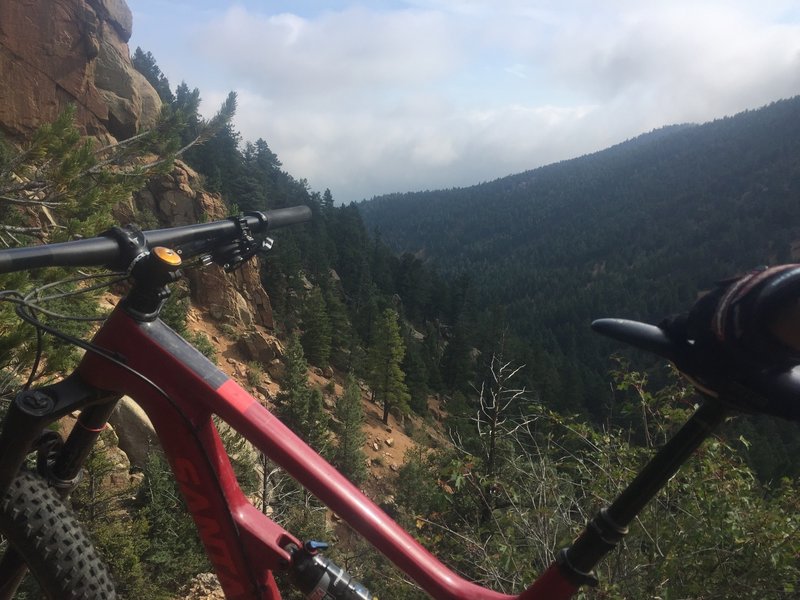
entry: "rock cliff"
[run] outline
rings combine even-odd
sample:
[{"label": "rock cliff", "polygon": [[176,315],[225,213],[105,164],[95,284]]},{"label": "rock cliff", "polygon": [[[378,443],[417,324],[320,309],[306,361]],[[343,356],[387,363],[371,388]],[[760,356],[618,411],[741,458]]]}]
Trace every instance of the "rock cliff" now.
[{"label": "rock cliff", "polygon": [[[154,124],[161,106],[157,92],[131,64],[128,42],[132,31],[132,14],[124,0],[28,0],[0,2],[0,131],[17,140],[25,139],[39,126],[52,120],[70,103],[76,106],[78,123],[84,134],[109,141],[125,139]],[[273,325],[269,299],[260,284],[257,265],[249,264],[230,276],[215,267],[190,275],[194,300],[215,318],[246,326],[259,325],[269,328]],[[221,198],[203,192],[198,175],[179,160],[170,174],[151,181],[135,200],[137,205],[155,216],[161,226],[181,225],[227,216]],[[126,221],[125,210],[120,210],[121,220]]]},{"label": "rock cliff", "polygon": [[28,0],[0,2],[0,130],[11,138],[23,138],[43,123],[51,122],[70,102],[76,106],[79,125],[86,135],[104,138],[126,139],[155,122],[161,103],[157,94],[144,77],[133,68],[127,43],[132,32],[132,15],[124,0]]}]

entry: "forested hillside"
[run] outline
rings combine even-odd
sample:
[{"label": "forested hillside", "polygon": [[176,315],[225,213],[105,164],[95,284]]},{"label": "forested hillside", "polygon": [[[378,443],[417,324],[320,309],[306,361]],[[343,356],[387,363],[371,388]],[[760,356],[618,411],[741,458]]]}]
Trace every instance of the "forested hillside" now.
[{"label": "forested hillside", "polygon": [[705,124],[666,127],[597,153],[467,188],[383,196],[358,205],[365,220],[396,251],[413,253],[452,277],[459,276],[470,282],[476,315],[469,327],[478,332],[487,315],[499,315],[522,340],[520,360],[539,367],[532,382],[551,406],[603,415],[609,401],[605,374],[612,346],[590,333],[589,324],[595,317],[617,316],[654,322],[671,313],[687,309],[700,289],[708,289],[715,281],[761,264],[791,261],[793,243],[800,240],[800,97]]}]

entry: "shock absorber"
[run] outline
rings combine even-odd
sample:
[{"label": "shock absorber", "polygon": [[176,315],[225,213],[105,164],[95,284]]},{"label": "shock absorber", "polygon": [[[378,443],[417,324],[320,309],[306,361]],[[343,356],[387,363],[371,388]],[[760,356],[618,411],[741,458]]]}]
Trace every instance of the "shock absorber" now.
[{"label": "shock absorber", "polygon": [[292,544],[287,547],[291,557],[291,568],[292,580],[308,600],[377,600],[366,588],[342,568],[337,565],[331,560],[319,553],[328,547],[328,543],[316,541],[306,541],[301,549]]}]

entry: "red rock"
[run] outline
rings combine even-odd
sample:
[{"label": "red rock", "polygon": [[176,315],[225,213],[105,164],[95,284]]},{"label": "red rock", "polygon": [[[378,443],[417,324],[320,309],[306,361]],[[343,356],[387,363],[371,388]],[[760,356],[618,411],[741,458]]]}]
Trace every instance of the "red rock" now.
[{"label": "red rock", "polygon": [[0,2],[0,127],[13,138],[27,136],[41,124],[53,121],[70,104],[76,104],[78,124],[85,134],[110,141],[112,137],[120,141],[155,123],[161,103],[157,93],[141,74],[133,68],[127,43],[131,33],[132,19],[130,10],[122,0],[30,0],[26,2]]}]

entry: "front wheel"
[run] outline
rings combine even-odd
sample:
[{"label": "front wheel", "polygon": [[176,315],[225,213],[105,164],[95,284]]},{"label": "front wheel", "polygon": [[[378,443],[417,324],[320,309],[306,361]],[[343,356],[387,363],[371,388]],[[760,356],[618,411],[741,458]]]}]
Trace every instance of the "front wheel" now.
[{"label": "front wheel", "polygon": [[[42,597],[52,600],[116,600],[118,597],[107,569],[84,530],[58,494],[43,480],[33,473],[25,471],[20,473],[0,502],[0,539],[4,547],[5,554],[0,562],[0,600],[22,597],[33,599]],[[26,595],[21,585],[19,596],[14,595],[24,570],[17,567],[23,562],[38,583],[41,592]]]}]

